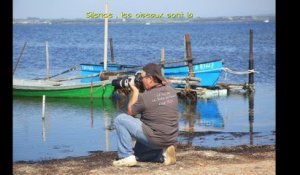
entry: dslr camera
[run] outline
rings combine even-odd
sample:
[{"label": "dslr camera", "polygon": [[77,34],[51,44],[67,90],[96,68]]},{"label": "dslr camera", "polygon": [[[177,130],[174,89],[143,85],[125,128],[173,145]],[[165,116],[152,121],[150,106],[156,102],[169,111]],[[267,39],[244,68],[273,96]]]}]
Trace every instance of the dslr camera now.
[{"label": "dslr camera", "polygon": [[141,73],[137,73],[133,76],[127,76],[119,78],[112,80],[112,85],[116,87],[118,89],[125,89],[129,87],[129,83],[132,81],[134,81],[135,86],[139,89],[140,92],[143,92],[145,89],[143,85],[142,80]]}]

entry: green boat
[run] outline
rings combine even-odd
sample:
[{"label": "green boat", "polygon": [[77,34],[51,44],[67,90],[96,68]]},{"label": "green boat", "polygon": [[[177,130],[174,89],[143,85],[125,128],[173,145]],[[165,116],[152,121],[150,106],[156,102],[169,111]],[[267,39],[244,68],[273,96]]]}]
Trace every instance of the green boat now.
[{"label": "green boat", "polygon": [[111,81],[107,80],[93,83],[69,82],[65,81],[66,82],[59,82],[48,80],[38,80],[18,79],[13,79],[13,96],[41,96],[45,95],[47,97],[81,97],[100,97],[107,98],[111,97],[114,91],[114,86],[112,86]]}]

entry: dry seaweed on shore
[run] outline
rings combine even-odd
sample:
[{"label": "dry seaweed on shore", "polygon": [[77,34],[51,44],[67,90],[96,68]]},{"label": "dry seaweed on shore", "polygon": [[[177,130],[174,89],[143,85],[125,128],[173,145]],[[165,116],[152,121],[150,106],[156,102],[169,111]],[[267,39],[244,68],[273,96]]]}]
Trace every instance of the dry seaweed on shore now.
[{"label": "dry seaweed on shore", "polygon": [[214,148],[200,147],[184,144],[176,144],[177,152],[177,164],[170,166],[165,166],[159,163],[154,163],[140,162],[136,167],[116,167],[112,166],[112,162],[117,156],[116,152],[108,152],[96,151],[87,156],[73,157],[68,157],[64,159],[42,160],[44,161],[31,162],[22,161],[13,163],[13,174],[219,174],[240,174],[241,172],[244,174],[275,174],[275,145],[245,145],[229,147],[220,147]]}]

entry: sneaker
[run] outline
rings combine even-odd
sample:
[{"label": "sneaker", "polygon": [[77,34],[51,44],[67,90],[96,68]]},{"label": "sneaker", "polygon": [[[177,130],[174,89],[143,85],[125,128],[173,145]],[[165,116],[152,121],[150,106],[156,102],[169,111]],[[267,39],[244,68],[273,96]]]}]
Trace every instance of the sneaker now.
[{"label": "sneaker", "polygon": [[164,158],[164,164],[167,165],[171,165],[176,163],[176,156],[175,147],[172,145],[170,146],[165,149],[164,150],[163,154]]},{"label": "sneaker", "polygon": [[132,156],[129,156],[125,158],[119,160],[113,161],[113,165],[116,166],[126,166],[128,167],[136,165],[137,163],[136,159],[134,155],[130,155]]}]

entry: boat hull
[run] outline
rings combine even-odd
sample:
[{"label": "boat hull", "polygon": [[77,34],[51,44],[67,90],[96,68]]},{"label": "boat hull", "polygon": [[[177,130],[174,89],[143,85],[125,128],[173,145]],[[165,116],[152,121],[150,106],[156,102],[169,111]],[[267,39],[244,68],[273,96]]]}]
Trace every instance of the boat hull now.
[{"label": "boat hull", "polygon": [[19,83],[14,83],[13,88],[13,95],[16,96],[42,96],[44,95],[48,97],[102,97],[106,98],[111,97],[114,91],[114,85],[113,87],[110,82],[109,84],[103,83],[97,83],[93,84],[87,83],[74,84],[70,83],[71,84],[64,83],[60,84],[48,83],[35,83],[32,81],[23,81],[23,83],[19,81]]},{"label": "boat hull", "polygon": [[[195,77],[200,78],[200,81],[199,86],[206,87],[215,87],[223,70],[223,62],[220,58],[220,60],[215,60],[206,62],[198,63],[193,63],[193,69],[195,76]],[[189,74],[189,70],[188,65],[180,65],[182,66],[165,67],[164,69],[164,73],[166,78],[171,77],[187,77]],[[82,76],[85,76],[102,72],[103,70],[103,65],[101,64],[98,65],[94,64],[81,64],[81,72]],[[108,66],[108,70],[110,71],[125,70],[136,66],[129,66],[109,64]],[[81,82],[83,82],[87,83],[92,81],[95,82],[100,81],[99,77],[94,77],[93,79],[91,78],[85,78],[81,79]],[[137,71],[133,71],[131,72],[135,72]]]},{"label": "boat hull", "polygon": [[[214,87],[217,83],[221,74],[223,71],[223,64],[222,60],[217,60],[213,61],[200,63],[194,63],[193,65],[193,69],[195,76],[195,77],[200,78],[200,84],[198,85],[205,87]],[[189,69],[187,65],[183,65],[185,66],[169,67],[165,67],[164,72],[166,77],[177,76],[181,77],[185,77],[189,75]]]}]

